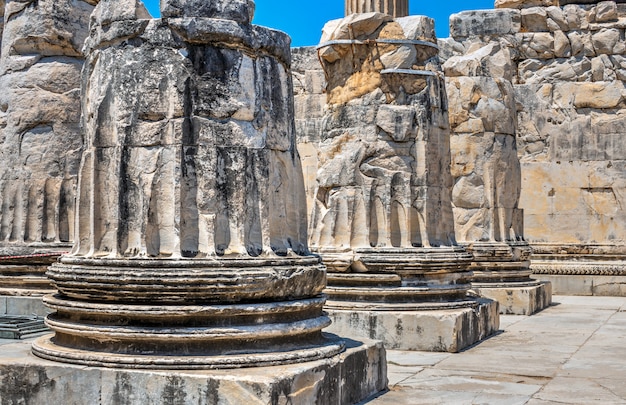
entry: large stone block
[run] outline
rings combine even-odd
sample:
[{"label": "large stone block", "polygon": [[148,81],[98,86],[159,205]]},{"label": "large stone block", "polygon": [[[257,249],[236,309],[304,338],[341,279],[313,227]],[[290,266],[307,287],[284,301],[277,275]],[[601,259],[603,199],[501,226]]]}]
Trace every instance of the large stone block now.
[{"label": "large stone block", "polygon": [[360,403],[387,387],[387,376],[385,351],[381,343],[367,340],[351,341],[348,349],[343,353],[328,359],[289,366],[264,367],[223,371],[145,371],[93,368],[56,363],[36,358],[29,353],[30,344],[25,343],[3,346],[0,355],[0,403],[13,404],[25,403],[31,405],[66,404],[125,404],[132,405],[155,404],[204,405],[225,404],[256,404],[260,405],[301,404],[336,405]]},{"label": "large stone block", "polygon": [[[612,276],[570,275],[536,274],[534,277],[539,280],[553,284],[554,294],[561,295],[590,296],[613,296],[626,297],[626,276]],[[581,269],[585,266],[582,264]]]},{"label": "large stone block", "polygon": [[222,0],[161,0],[161,17],[168,18],[198,17],[215,18],[222,18],[244,23],[250,23],[253,19],[255,8],[255,3],[251,0],[230,0],[226,1]]},{"label": "large stone block", "polygon": [[495,8],[512,8],[521,9],[539,6],[541,7],[556,6],[560,5],[558,0],[495,0]]},{"label": "large stone block", "polygon": [[498,35],[515,34],[521,31],[521,14],[519,10],[499,9],[501,10],[485,10],[467,11],[451,15],[450,20],[450,35],[454,38],[462,38],[474,36],[489,35]]},{"label": "large stone block", "polygon": [[374,337],[382,341],[387,349],[445,352],[457,352],[480,341],[496,332],[499,328],[499,304],[495,301],[484,299],[478,299],[473,307],[457,308],[447,309],[413,310],[407,309],[410,304],[401,310],[403,304],[391,305],[386,309],[370,309],[365,304],[361,310],[357,307],[349,310],[343,310],[332,308],[333,302],[329,302],[328,312],[333,322],[328,331],[357,339],[364,337],[369,338]]},{"label": "large stone block", "polygon": [[42,301],[42,297],[27,297],[9,296],[5,297],[6,309],[6,313],[10,315],[30,315],[45,316],[52,311],[45,307]]},{"label": "large stone block", "polygon": [[488,286],[484,284],[473,287],[474,291],[481,296],[487,298],[497,301],[500,305],[500,314],[525,315],[531,315],[550,306],[552,302],[552,285],[548,282],[536,282],[534,283],[525,283],[530,285],[525,285],[522,283],[516,288],[514,284],[505,286]]}]

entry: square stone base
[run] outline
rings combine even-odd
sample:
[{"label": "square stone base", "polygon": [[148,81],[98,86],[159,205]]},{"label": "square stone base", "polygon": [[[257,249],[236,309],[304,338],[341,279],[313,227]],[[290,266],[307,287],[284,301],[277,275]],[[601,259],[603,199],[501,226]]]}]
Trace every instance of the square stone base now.
[{"label": "square stone base", "polygon": [[611,296],[626,297],[626,276],[604,275],[558,275],[534,274],[532,278],[552,283],[553,289],[553,293],[556,295],[597,296]]},{"label": "square stone base", "polygon": [[31,315],[44,316],[51,312],[43,304],[41,296],[26,296],[4,295],[0,295],[0,315],[4,315],[29,316]]},{"label": "square stone base", "polygon": [[333,405],[354,404],[370,398],[387,387],[386,355],[382,343],[365,340],[357,342],[348,339],[346,352],[325,360],[282,366],[234,369],[219,371],[162,371],[111,369],[79,366],[48,361],[31,355],[29,343],[2,344],[0,352],[0,403],[37,405],[64,404],[140,405],[149,404],[204,405],[231,404],[260,405],[306,404]]},{"label": "square stone base", "polygon": [[327,331],[343,336],[359,339],[364,337],[383,341],[386,349],[443,352],[458,352],[484,339],[499,330],[499,311],[497,302],[486,299],[477,299],[478,305],[474,308],[443,309],[411,311],[347,310],[326,309],[333,322]]},{"label": "square stone base", "polygon": [[473,290],[482,297],[488,298],[500,302],[500,314],[521,315],[531,315],[550,306],[552,302],[552,285],[548,282],[542,282],[537,285],[531,286],[509,287],[473,287]]}]

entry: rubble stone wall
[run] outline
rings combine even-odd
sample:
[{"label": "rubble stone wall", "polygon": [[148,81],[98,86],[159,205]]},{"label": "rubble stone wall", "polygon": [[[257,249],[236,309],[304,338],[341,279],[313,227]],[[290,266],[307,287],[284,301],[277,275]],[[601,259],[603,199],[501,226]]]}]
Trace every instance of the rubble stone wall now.
[{"label": "rubble stone wall", "polygon": [[[539,1],[536,7],[527,7],[530,2],[495,2],[498,7],[517,7],[465,12],[450,17],[451,38],[440,41],[443,59],[450,59],[446,64],[466,76],[485,76],[491,79],[481,79],[480,91],[460,93],[456,89],[457,99],[450,99],[450,112],[456,132],[477,133],[486,122],[485,117],[494,117],[495,124],[511,128],[515,123],[515,116],[508,117],[501,100],[515,98],[506,108],[510,110],[515,106],[517,118],[516,139],[522,174],[521,194],[519,206],[525,210],[524,223],[526,237],[537,246],[572,245],[588,246],[613,244],[622,245],[626,242],[626,213],[623,209],[626,202],[626,142],[623,137],[626,127],[626,90],[624,84],[626,77],[626,5],[612,1],[558,6]],[[494,99],[486,90],[488,80],[498,94]],[[481,110],[485,113],[477,118],[476,111]],[[456,83],[461,79],[450,79]]]}]

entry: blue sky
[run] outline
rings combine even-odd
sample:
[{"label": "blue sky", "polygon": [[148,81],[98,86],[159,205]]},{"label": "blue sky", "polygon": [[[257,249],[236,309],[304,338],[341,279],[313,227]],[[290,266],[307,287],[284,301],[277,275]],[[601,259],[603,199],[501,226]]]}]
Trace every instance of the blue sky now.
[{"label": "blue sky", "polygon": [[[287,32],[292,38],[292,46],[314,45],[319,42],[321,30],[325,22],[329,20],[343,17],[344,9],[344,0],[256,0],[256,14],[254,23],[281,30]],[[450,14],[464,10],[479,9],[492,9],[494,5],[494,0],[455,0],[451,1],[439,0],[430,1],[412,0],[410,4],[410,11],[412,15],[426,15],[435,19],[438,37],[448,37],[448,19]],[[159,0],[143,0],[154,17],[159,15]]]}]

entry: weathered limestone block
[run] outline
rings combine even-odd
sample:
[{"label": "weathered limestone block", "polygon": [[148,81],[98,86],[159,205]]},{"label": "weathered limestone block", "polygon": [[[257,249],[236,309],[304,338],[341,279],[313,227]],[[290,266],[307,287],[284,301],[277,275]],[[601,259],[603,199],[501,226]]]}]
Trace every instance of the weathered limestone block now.
[{"label": "weathered limestone block", "polygon": [[514,8],[521,9],[539,6],[543,7],[554,6],[559,6],[559,0],[495,0],[495,8]]},{"label": "weathered limestone block", "polygon": [[[452,193],[457,239],[474,254],[473,268],[474,272],[473,287],[479,294],[500,301],[502,313],[509,313],[529,315],[551,304],[551,295],[545,286],[530,280],[530,248],[523,235],[523,213],[518,207],[521,190],[521,170],[516,148],[517,119],[514,87],[511,82],[494,73],[495,69],[485,69],[490,55],[500,53],[505,65],[512,66],[511,51],[496,42],[462,56],[454,56],[448,59],[444,65],[452,131],[451,144],[452,161],[451,172],[455,182]],[[477,66],[467,70],[466,66]]]},{"label": "weathered limestone block", "polygon": [[548,26],[548,15],[546,7],[533,7],[531,8],[526,8],[521,10],[522,28],[525,32],[538,32],[549,31]]},{"label": "weathered limestone block", "polygon": [[192,15],[197,17],[214,18],[222,18],[243,23],[250,23],[254,17],[255,3],[251,0],[233,0],[226,2],[218,0],[161,0],[161,14],[163,18],[183,18]]},{"label": "weathered limestone block", "polygon": [[624,98],[626,95],[626,90],[622,81],[608,82],[585,82],[581,83],[567,82],[563,82],[559,83],[554,86],[553,95],[554,105],[563,108],[573,108],[580,109],[584,108],[603,109],[624,108]]},{"label": "weathered limestone block", "polygon": [[[56,334],[42,337],[33,346],[33,353],[44,359],[82,365],[133,369],[202,370],[249,367],[281,366],[286,376],[259,382],[259,395],[266,399],[279,389],[307,391],[292,397],[304,403],[357,403],[386,387],[382,346],[353,342],[348,353],[342,339],[321,332],[331,321],[323,312],[326,272],[318,257],[308,253],[306,207],[300,160],[295,145],[289,37],[283,33],[232,19],[230,1],[216,2],[215,15],[193,7],[195,2],[180,3],[181,14],[171,18],[148,19],[140,1],[101,0],[92,16],[83,77],[83,133],[85,141],[78,186],[77,240],[72,252],[49,269],[49,275],[60,293],[43,300],[54,312],[45,321]],[[243,387],[240,392],[216,391],[217,398],[235,402],[248,391]],[[354,379],[344,366],[344,360],[365,371]],[[218,387],[225,379],[212,373],[206,379]],[[127,383],[129,390],[142,389],[142,380]],[[314,388],[297,381],[317,381]],[[263,370],[257,374],[274,375],[274,370]],[[106,382],[94,383],[104,391]],[[128,372],[134,379],[143,374]],[[161,2],[164,9],[173,3]]]},{"label": "weathered limestone block", "polygon": [[[329,270],[327,294],[331,297],[326,307],[334,323],[330,330],[355,336],[367,336],[383,340],[389,347],[412,350],[458,351],[492,333],[497,327],[497,305],[492,301],[479,302],[467,296],[471,256],[456,245],[450,193],[452,185],[450,166],[449,124],[445,91],[432,20],[420,17],[392,20],[381,14],[351,15],[342,21],[327,24],[319,51],[328,82],[326,114],[320,143],[316,193],[311,224],[311,245],[322,257]],[[347,44],[352,35],[345,27],[358,22],[356,40]],[[433,334],[421,334],[416,341],[416,330],[433,330]],[[485,325],[475,328],[462,325]]]},{"label": "weathered limestone block", "polygon": [[498,10],[486,10],[466,11],[456,14],[451,15],[450,20],[450,33],[453,38],[463,38],[480,35],[498,35],[515,34],[520,32],[522,24],[522,18],[519,10],[507,9],[500,9]]},{"label": "weathered limestone block", "polygon": [[[517,72],[513,57],[509,48],[495,42],[490,42],[489,44],[472,52],[465,53],[447,58],[443,66],[446,77],[471,76],[481,76],[499,78],[512,81]],[[443,46],[446,47],[449,45],[444,43]],[[463,49],[459,49],[458,51],[464,51]]]},{"label": "weathered limestone block", "polygon": [[345,5],[345,15],[347,16],[351,14],[358,13],[378,12],[390,15],[394,17],[403,17],[408,15],[409,11],[409,4],[408,0],[346,0]]},{"label": "weathered limestone block", "polygon": [[545,32],[539,32],[537,33],[522,33],[516,35],[520,43],[519,51],[523,59],[551,59],[555,57],[555,37],[553,33]]},{"label": "weathered limestone block", "polygon": [[623,31],[613,28],[609,29],[603,29],[593,34],[592,35],[591,39],[596,55],[607,54],[616,54],[618,55],[623,54],[626,49],[622,36]]},{"label": "weathered limestone block", "polygon": [[75,192],[82,141],[79,131],[80,103],[80,73],[83,62],[81,48],[88,31],[89,16],[93,8],[93,2],[60,0],[0,2],[0,9],[4,18],[0,67],[0,114],[2,147],[0,151],[0,288],[1,294],[18,295],[40,295],[52,290],[44,274],[47,265],[53,263],[63,251],[69,251],[74,235]]}]

